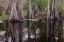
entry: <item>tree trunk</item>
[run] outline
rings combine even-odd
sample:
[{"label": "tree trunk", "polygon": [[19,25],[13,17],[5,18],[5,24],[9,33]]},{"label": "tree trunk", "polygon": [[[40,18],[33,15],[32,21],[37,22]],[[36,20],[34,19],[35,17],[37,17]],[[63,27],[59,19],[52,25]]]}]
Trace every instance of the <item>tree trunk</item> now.
[{"label": "tree trunk", "polygon": [[23,10],[23,0],[18,0],[18,14],[20,19],[24,19]]},{"label": "tree trunk", "polygon": [[[31,19],[32,12],[31,1],[32,0],[28,0],[28,12],[26,13],[28,13],[27,17],[29,18],[27,19]],[[31,41],[30,37],[31,33],[31,23],[32,25],[31,20],[29,20],[27,21],[28,27],[28,38],[29,42]]]},{"label": "tree trunk", "polygon": [[47,27],[46,30],[46,39],[47,41],[45,42],[48,42],[49,30],[49,21],[50,11],[50,7],[49,0],[48,1],[47,11],[47,15],[46,20],[47,18],[46,23],[47,24],[46,27]]},{"label": "tree trunk", "polygon": [[18,21],[19,21],[19,17],[17,13],[16,7],[16,3],[15,0],[12,1],[11,11],[8,21],[12,22],[15,21],[13,22]]}]

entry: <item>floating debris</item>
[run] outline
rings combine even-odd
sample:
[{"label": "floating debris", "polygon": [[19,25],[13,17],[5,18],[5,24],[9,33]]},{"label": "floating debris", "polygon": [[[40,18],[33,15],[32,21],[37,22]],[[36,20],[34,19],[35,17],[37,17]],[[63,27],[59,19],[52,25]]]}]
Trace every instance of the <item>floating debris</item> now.
[{"label": "floating debris", "polygon": [[2,19],[1,21],[0,19],[0,23],[3,23]]},{"label": "floating debris", "polygon": [[[28,29],[26,27],[23,31],[23,39],[22,37],[23,41],[23,42],[26,41],[28,41]],[[36,34],[36,40],[38,38],[40,31],[39,27],[38,29],[37,27]],[[31,34],[30,38],[33,39],[35,38],[35,34],[31,33]]]},{"label": "floating debris", "polygon": [[5,35],[6,31],[0,31],[0,36],[3,35]]}]

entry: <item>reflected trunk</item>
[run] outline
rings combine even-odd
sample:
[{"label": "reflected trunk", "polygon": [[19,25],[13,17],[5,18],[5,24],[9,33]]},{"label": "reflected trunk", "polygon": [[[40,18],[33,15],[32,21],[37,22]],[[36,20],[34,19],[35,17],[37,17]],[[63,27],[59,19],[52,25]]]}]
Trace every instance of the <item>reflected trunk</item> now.
[{"label": "reflected trunk", "polygon": [[19,42],[22,42],[23,32],[23,22],[19,22],[19,29],[18,27],[19,31],[18,29],[19,33]]},{"label": "reflected trunk", "polygon": [[9,22],[10,27],[11,31],[12,35],[11,33],[12,37],[12,38],[11,42],[13,39],[13,42],[19,42],[18,33],[18,27],[19,23],[11,23]]}]

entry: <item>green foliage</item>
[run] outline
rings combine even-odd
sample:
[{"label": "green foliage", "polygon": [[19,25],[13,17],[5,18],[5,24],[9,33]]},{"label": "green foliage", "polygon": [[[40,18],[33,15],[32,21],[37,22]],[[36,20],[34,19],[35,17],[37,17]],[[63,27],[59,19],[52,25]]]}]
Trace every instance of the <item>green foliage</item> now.
[{"label": "green foliage", "polygon": [[62,11],[62,9],[61,9],[63,5],[62,3],[58,1],[56,4],[57,6],[56,5],[58,13],[61,13]]},{"label": "green foliage", "polygon": [[[47,5],[47,0],[31,0],[32,6],[33,8],[35,5],[35,1],[37,1],[38,5],[39,6],[45,8]],[[28,4],[27,1],[24,3],[24,7],[27,7]]]},{"label": "green foliage", "polygon": [[24,12],[23,10],[23,15],[26,16],[27,16],[27,10],[25,10]]},{"label": "green foliage", "polygon": [[9,15],[6,15],[6,11],[2,11],[2,17],[4,21],[7,20]]},{"label": "green foliage", "polygon": [[6,11],[2,11],[2,16],[5,16],[6,15]]},{"label": "green foliage", "polygon": [[47,5],[47,0],[38,0],[38,6],[45,8]]},{"label": "green foliage", "polygon": [[46,12],[41,12],[38,14],[43,15],[41,14],[46,14]]},{"label": "green foliage", "polygon": [[3,20],[4,21],[8,19],[8,15],[6,15],[6,11],[2,11],[2,16],[0,16],[0,20]]},{"label": "green foliage", "polygon": [[59,8],[57,9],[59,14],[60,13],[63,11]]}]

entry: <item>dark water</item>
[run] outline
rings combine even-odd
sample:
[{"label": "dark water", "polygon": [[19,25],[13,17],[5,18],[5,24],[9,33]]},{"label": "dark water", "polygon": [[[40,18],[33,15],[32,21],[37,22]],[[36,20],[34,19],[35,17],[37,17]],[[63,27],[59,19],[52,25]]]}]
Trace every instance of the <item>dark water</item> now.
[{"label": "dark water", "polygon": [[[26,20],[25,22],[17,22],[15,23],[5,22],[2,24],[1,25],[0,32],[3,31],[2,33],[5,35],[0,35],[0,42],[52,42],[54,41],[53,37],[50,37],[50,31],[49,34],[48,41],[46,39],[46,22],[44,21],[45,22],[40,21],[39,20],[37,24],[33,24],[35,23],[33,21],[32,23],[31,27],[32,25],[31,30],[31,31],[30,35],[31,33],[30,40],[28,40],[28,28]],[[63,29],[61,27],[63,26],[61,25],[62,23],[60,20],[57,25],[57,28],[55,30],[55,42],[64,42],[64,38]],[[35,36],[35,32],[37,31],[36,35],[36,39]],[[36,31],[35,30],[36,27]]]}]

